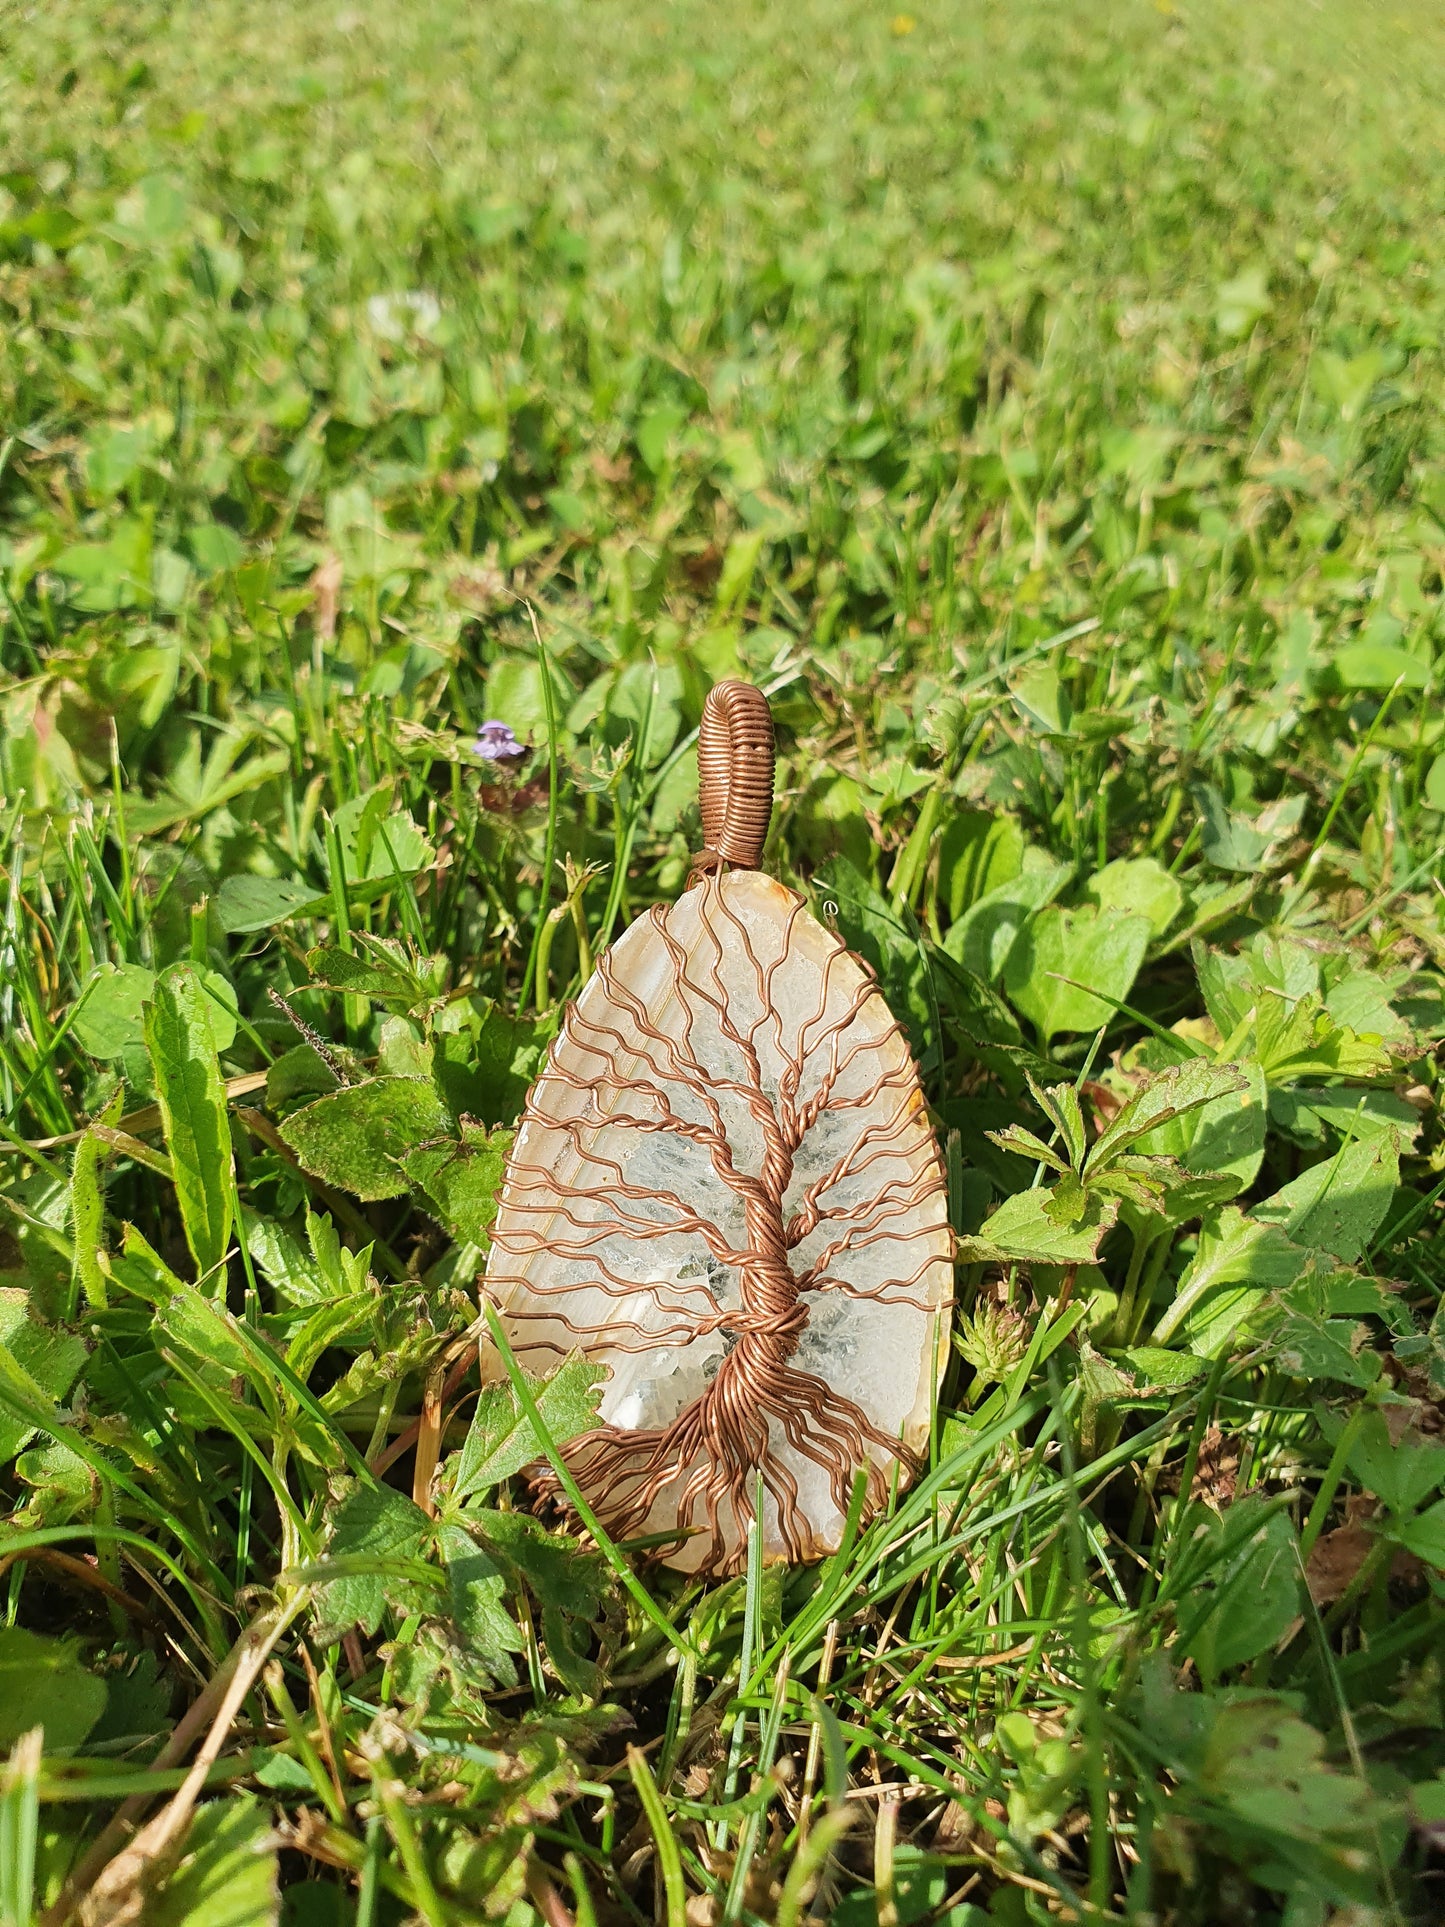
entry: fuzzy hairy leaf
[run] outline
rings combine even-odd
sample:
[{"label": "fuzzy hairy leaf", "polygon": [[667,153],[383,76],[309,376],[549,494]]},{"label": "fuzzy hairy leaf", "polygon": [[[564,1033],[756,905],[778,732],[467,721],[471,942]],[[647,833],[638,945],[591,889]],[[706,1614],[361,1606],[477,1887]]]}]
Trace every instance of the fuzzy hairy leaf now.
[{"label": "fuzzy hairy leaf", "polygon": [[428,1080],[405,1077],[380,1077],[330,1093],[293,1113],[281,1127],[281,1134],[307,1172],[368,1202],[403,1194],[408,1186],[402,1160],[420,1145],[441,1135],[448,1127],[447,1112],[433,1085]]},{"label": "fuzzy hairy leaf", "polygon": [[509,1130],[488,1131],[463,1121],[459,1140],[424,1145],[406,1154],[402,1165],[408,1179],[426,1194],[428,1204],[453,1238],[485,1249],[498,1206],[498,1199],[514,1134]]},{"label": "fuzzy hairy leaf", "polygon": [[226,1093],[209,1013],[210,1001],[191,964],[178,964],[162,974],[144,1013],[145,1040],[153,1071],[184,1229],[200,1277],[218,1267],[230,1247],[234,1184]]},{"label": "fuzzy hairy leaf", "polygon": [[[483,1387],[458,1463],[454,1494],[459,1501],[501,1483],[541,1457],[544,1451],[509,1382]],[[558,1447],[598,1426],[597,1402],[608,1371],[575,1352],[536,1389],[538,1411]]]},{"label": "fuzzy hairy leaf", "polygon": [[315,1600],[318,1642],[332,1643],[355,1626],[367,1637],[375,1633],[389,1601],[408,1609],[433,1596],[431,1590],[418,1585],[424,1575],[415,1570],[433,1541],[434,1524],[409,1498],[387,1485],[357,1485],[333,1512],[324,1559],[350,1568],[318,1585]]},{"label": "fuzzy hairy leaf", "polygon": [[1156,1073],[1121,1109],[1091,1147],[1085,1167],[1085,1177],[1096,1175],[1126,1150],[1154,1130],[1190,1112],[1247,1090],[1249,1080],[1233,1065],[1217,1065],[1204,1058],[1194,1058]]},{"label": "fuzzy hairy leaf", "polygon": [[1058,1224],[1050,1214],[1051,1191],[1040,1187],[1008,1197],[985,1222],[976,1236],[960,1240],[959,1259],[965,1263],[1023,1263],[1049,1265],[1092,1263],[1104,1236],[1116,1220],[1117,1206],[1113,1201],[1090,1200],[1081,1222]]}]

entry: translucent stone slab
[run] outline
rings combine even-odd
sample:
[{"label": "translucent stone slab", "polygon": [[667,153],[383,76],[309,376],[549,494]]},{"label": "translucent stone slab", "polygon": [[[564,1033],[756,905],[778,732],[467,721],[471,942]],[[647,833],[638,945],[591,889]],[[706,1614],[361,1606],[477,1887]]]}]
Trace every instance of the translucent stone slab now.
[{"label": "translucent stone slab", "polygon": [[906,1480],[924,1447],[945,1351],[952,1250],[941,1161],[902,1032],[861,963],[788,889],[754,871],[717,876],[640,918],[607,954],[567,1017],[528,1103],[501,1199],[485,1281],[522,1363],[541,1373],[578,1347],[611,1369],[600,1409],[605,1427],[569,1449],[569,1464],[608,1529],[621,1538],[677,1533],[667,1561],[686,1570],[736,1569],[762,1477],[766,1553],[806,1561],[837,1548],[857,1472],[865,1470],[871,1507]]}]

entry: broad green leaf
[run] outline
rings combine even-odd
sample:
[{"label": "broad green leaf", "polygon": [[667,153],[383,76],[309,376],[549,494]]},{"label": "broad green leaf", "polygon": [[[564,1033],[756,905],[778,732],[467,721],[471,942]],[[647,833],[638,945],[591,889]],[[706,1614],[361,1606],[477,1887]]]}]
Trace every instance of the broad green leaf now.
[{"label": "broad green leaf", "polygon": [[[1325,1735],[1298,1716],[1289,1703],[1273,1695],[1249,1693],[1245,1690],[1209,1696],[1205,1703],[1211,1727],[1196,1781],[1206,1797],[1224,1807],[1232,1826],[1261,1841],[1275,1856],[1275,1865],[1303,1862],[1312,1888],[1327,1883],[1327,1890],[1350,1878],[1352,1868],[1377,1865],[1379,1828],[1393,1822],[1391,1809],[1364,1780],[1331,1766],[1325,1759]],[[1285,1593],[1283,1579],[1277,1579],[1276,1613],[1283,1614]]]},{"label": "broad green leaf", "polygon": [[943,943],[947,953],[973,975],[987,983],[994,983],[1005,969],[1019,935],[1032,915],[1051,903],[1070,878],[1070,868],[1031,846],[1024,851],[1021,870],[1015,877],[990,889],[950,926]]},{"label": "broad green leaf", "polygon": [[[237,1331],[232,1315],[192,1286],[182,1283],[158,1316],[157,1327],[174,1344],[228,1380],[252,1378],[256,1364],[254,1348]],[[269,1385],[263,1390],[269,1395]]]},{"label": "broad green leaf", "polygon": [[402,1163],[409,1152],[446,1132],[450,1121],[435,1088],[428,1080],[382,1076],[332,1093],[293,1113],[281,1127],[281,1135],[296,1154],[303,1168],[326,1182],[368,1201],[402,1195],[408,1186]]},{"label": "broad green leaf", "polygon": [[158,1893],[147,1898],[144,1915],[146,1927],[278,1927],[281,1917],[278,1859],[271,1812],[267,1804],[249,1795],[233,1793],[202,1803],[192,1818],[181,1859]]},{"label": "broad green leaf", "polygon": [[1220,791],[1207,785],[1194,785],[1192,793],[1199,812],[1202,850],[1207,861],[1226,871],[1251,874],[1268,872],[1282,862],[1303,815],[1306,798],[1301,791],[1265,807],[1253,816],[1228,810]]},{"label": "broad green leaf", "polygon": [[[84,1341],[67,1332],[40,1324],[29,1315],[27,1294],[20,1290],[0,1290],[0,1345],[35,1397],[43,1402],[63,1400],[79,1373],[87,1356]],[[0,1400],[0,1468],[9,1463],[33,1435],[35,1429]]]},{"label": "broad green leaf", "polygon": [[302,1043],[279,1055],[267,1070],[266,1101],[268,1109],[276,1111],[303,1096],[325,1095],[338,1088],[340,1080],[330,1064],[311,1043]]},{"label": "broad green leaf", "polygon": [[1156,1325],[1153,1342],[1160,1345],[1184,1325],[1192,1349],[1207,1356],[1217,1352],[1248,1313],[1262,1291],[1283,1289],[1295,1281],[1309,1263],[1309,1254],[1292,1243],[1279,1227],[1258,1222],[1231,1205],[1206,1216],[1195,1255],[1180,1280],[1177,1296]]},{"label": "broad green leaf", "polygon": [[104,1681],[87,1670],[70,1644],[17,1626],[0,1627],[0,1747],[9,1747],[35,1726],[44,1725],[47,1751],[71,1749],[81,1745],[101,1715],[108,1695]]},{"label": "broad green leaf", "polygon": [[[1131,1146],[1140,1144],[1150,1133],[1208,1105],[1249,1095],[1247,1078],[1233,1065],[1216,1065],[1205,1058],[1196,1057],[1154,1074],[1128,1101],[1104,1129],[1090,1150],[1084,1167],[1086,1177],[1093,1176]],[[1171,1154],[1173,1146],[1157,1148],[1165,1155]]]},{"label": "broad green leaf", "polygon": [[[431,1594],[419,1594],[417,1585],[406,1569],[425,1557],[435,1531],[431,1520],[410,1499],[387,1485],[357,1485],[333,1512],[325,1552],[326,1562],[355,1561],[359,1569],[319,1584],[315,1598],[318,1642],[329,1645],[355,1626],[368,1638],[376,1632],[389,1601],[406,1611]],[[394,1567],[392,1574],[374,1567]]]},{"label": "broad green leaf", "polygon": [[1255,1049],[1271,1084],[1299,1081],[1304,1078],[1332,1075],[1357,1078],[1373,1078],[1387,1075],[1393,1064],[1389,1053],[1378,1038],[1358,1034],[1334,1022],[1316,994],[1294,999],[1268,988],[1260,993],[1255,1008]]},{"label": "broad green leaf", "polygon": [[1024,928],[1010,952],[1004,974],[1005,987],[1013,1004],[1033,1023],[1046,1042],[1058,1034],[1093,1031],[1113,1020],[1115,1003],[1127,1000],[1150,940],[1151,928],[1146,918],[1089,909],[1066,910],[1053,905],[1039,912]]},{"label": "broad green leaf", "polygon": [[948,820],[938,841],[938,899],[951,924],[990,892],[1016,878],[1023,868],[1024,836],[1016,818],[962,810]]},{"label": "broad green leaf", "polygon": [[509,1584],[505,1570],[458,1524],[447,1523],[438,1528],[438,1545],[446,1567],[451,1616],[470,1657],[480,1662],[501,1686],[515,1686],[517,1674],[510,1655],[525,1649],[525,1642],[506,1605]]},{"label": "broad green leaf", "polygon": [[1389,690],[1398,682],[1406,689],[1427,689],[1431,680],[1431,666],[1429,661],[1403,647],[1382,641],[1364,641],[1342,647],[1334,657],[1335,670],[1343,687],[1348,690]]},{"label": "broad green leaf", "polygon": [[397,941],[361,935],[356,940],[359,948],[351,952],[334,946],[318,947],[307,954],[307,965],[315,982],[332,989],[356,994],[408,1011],[436,996],[444,975],[445,959],[421,957]]},{"label": "broad green leaf", "polygon": [[330,904],[330,896],[299,880],[236,874],[224,879],[217,894],[216,909],[223,931],[234,934],[247,934],[267,929],[298,915],[317,914]]},{"label": "broad green leaf", "polygon": [[515,1124],[556,1029],[556,1016],[534,1020],[512,1015],[490,999],[480,999],[480,1011],[472,1016],[476,1029],[433,1035],[435,1077],[453,1114],[470,1117],[489,1127]]},{"label": "broad green leaf", "polygon": [[1138,1346],[1117,1354],[1118,1358],[1127,1364],[1144,1386],[1158,1387],[1172,1392],[1196,1380],[1208,1369],[1204,1362],[1195,1356],[1153,1346]]},{"label": "broad green leaf", "polygon": [[140,1041],[143,1033],[143,1007],[155,989],[156,973],[142,966],[104,964],[98,967],[82,994],[72,1026],[72,1036],[90,1055],[102,1059],[116,1058],[127,1045]]},{"label": "broad green leaf", "polygon": [[[406,811],[394,811],[390,787],[383,785],[366,796],[352,798],[337,809],[332,822],[340,840],[347,885],[394,880],[413,875],[434,863],[436,853]],[[327,867],[330,871],[329,839]]]},{"label": "broad green leaf", "polygon": [[1155,936],[1160,936],[1174,923],[1183,905],[1183,888],[1155,858],[1116,859],[1092,876],[1087,885],[1087,895],[1105,911],[1141,915],[1147,919]]},{"label": "broad green leaf", "polygon": [[1311,1167],[1269,1199],[1254,1208],[1254,1218],[1260,1223],[1280,1226],[1295,1246],[1323,1251],[1349,1264],[1361,1259],[1385,1216],[1399,1180],[1398,1144],[1392,1133],[1345,1144],[1333,1158]]},{"label": "broad green leaf", "polygon": [[1324,1317],[1313,1311],[1290,1310],[1271,1330],[1275,1356],[1282,1371],[1307,1380],[1329,1379],[1364,1390],[1378,1379],[1382,1361],[1366,1344],[1367,1330],[1359,1321]]},{"label": "broad green leaf", "polygon": [[1365,1413],[1354,1445],[1346,1462],[1349,1474],[1397,1515],[1414,1512],[1428,1496],[1445,1483],[1445,1445],[1419,1437],[1396,1440],[1391,1436],[1383,1411],[1372,1410]]},{"label": "broad green leaf", "polygon": [[1262,1163],[1270,1115],[1268,1091],[1262,1067],[1253,1059],[1223,1068],[1234,1072],[1241,1082],[1217,1098],[1154,1127],[1135,1147],[1142,1152],[1175,1157],[1192,1173],[1202,1178],[1215,1177],[1231,1180],[1237,1193],[1253,1181]]},{"label": "broad green leaf", "polygon": [[407,1154],[402,1165],[409,1180],[426,1194],[427,1202],[451,1237],[487,1249],[489,1229],[497,1214],[498,1198],[514,1133],[503,1129],[489,1133],[464,1121],[459,1140],[423,1146]]},{"label": "broad green leaf", "polygon": [[145,1041],[153,1071],[184,1229],[200,1276],[218,1267],[229,1249],[234,1185],[226,1096],[210,1016],[210,1001],[191,964],[171,966],[157,981],[154,997],[145,1007]]},{"label": "broad green leaf", "polygon": [[1229,955],[1208,948],[1196,937],[1190,950],[1206,1008],[1222,1040],[1231,1039],[1254,1005],[1257,992],[1249,961],[1246,957]]},{"label": "broad green leaf", "polygon": [[[154,972],[138,965],[100,965],[82,995],[71,1032],[90,1055],[102,1059],[119,1059],[132,1047],[144,1043],[144,1005],[152,998],[157,980]],[[195,973],[205,996],[206,1017],[218,1052],[226,1052],[236,1037],[236,994],[229,981],[218,972],[206,970]]]},{"label": "broad green leaf", "polygon": [[[459,1458],[454,1493],[458,1501],[502,1482],[543,1457],[543,1449],[509,1382],[484,1387]],[[539,1413],[556,1444],[560,1446],[598,1426],[597,1403],[608,1370],[574,1353],[541,1384],[536,1394]]]},{"label": "broad green leaf", "polygon": [[1021,1263],[1048,1265],[1070,1265],[1094,1262],[1102,1238],[1115,1221],[1117,1207],[1113,1201],[1090,1200],[1083,1223],[1070,1226],[1056,1223],[1049,1213],[1050,1190],[1040,1187],[1012,1195],[985,1221],[976,1237],[960,1240],[959,1258],[962,1263]]},{"label": "broad green leaf", "polygon": [[481,1508],[469,1512],[466,1525],[480,1538],[489,1552],[524,1580],[545,1608],[552,1608],[590,1620],[599,1610],[607,1569],[599,1553],[584,1553],[573,1540],[549,1530],[527,1512],[506,1512]]},{"label": "broad green leaf", "polygon": [[1391,1536],[1428,1564],[1445,1572],[1445,1498],[1411,1520],[1393,1528]]},{"label": "broad green leaf", "polygon": [[1325,995],[1325,1010],[1335,1022],[1359,1034],[1394,1040],[1408,1041],[1411,1027],[1392,1005],[1392,994],[1400,986],[1398,980],[1392,985],[1374,971],[1355,967],[1331,983]]},{"label": "broad green leaf", "polygon": [[312,1305],[327,1297],[333,1287],[311,1254],[286,1226],[247,1210],[242,1216],[248,1251],[272,1286],[282,1307],[287,1309]]},{"label": "broad green leaf", "polygon": [[1229,1508],[1222,1517],[1212,1516],[1191,1547],[1191,1586],[1179,1605],[1179,1636],[1181,1648],[1196,1660],[1203,1680],[1210,1685],[1225,1671],[1257,1657],[1279,1641],[1298,1614],[1300,1602],[1299,1560],[1294,1531],[1282,1511],[1266,1512],[1264,1502],[1248,1495]]},{"label": "broad green leaf", "polygon": [[1071,1084],[1057,1084],[1044,1088],[1030,1078],[1030,1088],[1036,1101],[1063,1141],[1067,1162],[1078,1172],[1085,1166],[1087,1151],[1087,1132],[1077,1092]]},{"label": "broad green leaf", "polygon": [[1221,334],[1229,338],[1239,338],[1249,334],[1259,320],[1270,311],[1272,304],[1269,288],[1269,274],[1267,266],[1256,264],[1246,268],[1238,275],[1218,285],[1215,296],[1215,323]]}]

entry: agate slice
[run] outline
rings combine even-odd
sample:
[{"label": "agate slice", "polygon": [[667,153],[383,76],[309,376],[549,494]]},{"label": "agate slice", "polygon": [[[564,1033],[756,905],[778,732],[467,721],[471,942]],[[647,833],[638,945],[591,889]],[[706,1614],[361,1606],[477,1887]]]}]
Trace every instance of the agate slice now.
[{"label": "agate slice", "polygon": [[716,873],[638,920],[604,958],[566,1018],[527,1106],[501,1199],[485,1283],[521,1362],[540,1373],[577,1348],[610,1368],[601,1403],[602,1427],[568,1448],[568,1464],[605,1526],[619,1539],[675,1535],[662,1556],[682,1570],[737,1570],[762,1479],[765,1554],[796,1562],[836,1549],[860,1469],[870,1510],[912,1474],[924,1449],[945,1352],[953,1252],[940,1159],[906,1041],[864,965],[790,891],[755,870]]}]

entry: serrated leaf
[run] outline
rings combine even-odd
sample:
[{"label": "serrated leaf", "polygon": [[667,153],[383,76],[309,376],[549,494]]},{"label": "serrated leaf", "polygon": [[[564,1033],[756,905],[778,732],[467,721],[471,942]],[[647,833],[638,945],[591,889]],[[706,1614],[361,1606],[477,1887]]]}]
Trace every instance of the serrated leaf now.
[{"label": "serrated leaf", "polygon": [[[454,1492],[458,1501],[495,1486],[543,1457],[543,1448],[510,1383],[484,1386],[460,1455]],[[558,1447],[598,1426],[597,1403],[609,1371],[575,1352],[536,1389],[537,1410]]]},{"label": "serrated leaf", "polygon": [[18,1626],[0,1627],[0,1746],[9,1747],[36,1725],[45,1727],[47,1751],[71,1749],[83,1742],[106,1707],[106,1683],[86,1669],[71,1643],[46,1637]]},{"label": "serrated leaf", "polygon": [[419,1594],[415,1578],[406,1570],[421,1560],[432,1541],[433,1523],[409,1498],[387,1485],[357,1485],[334,1511],[325,1551],[326,1564],[355,1562],[352,1570],[318,1585],[315,1597],[318,1642],[331,1644],[355,1626],[367,1637],[375,1633],[390,1600],[407,1609],[431,1594]]},{"label": "serrated leaf", "polygon": [[965,1263],[1021,1263],[1063,1266],[1093,1262],[1104,1236],[1116,1220],[1117,1206],[1111,1201],[1090,1200],[1083,1224],[1076,1227],[1056,1224],[1048,1214],[1049,1190],[1041,1187],[1009,1196],[983,1225],[976,1237],[960,1240],[959,1260]]},{"label": "serrated leaf", "polygon": [[452,1237],[485,1249],[498,1206],[498,1196],[505,1174],[507,1156],[515,1134],[510,1130],[487,1131],[463,1121],[459,1139],[425,1145],[407,1154],[402,1164],[409,1180],[425,1193],[429,1206]]},{"label": "serrated leaf", "polygon": [[517,1680],[511,1654],[525,1649],[525,1640],[506,1606],[508,1583],[504,1569],[458,1524],[443,1524],[438,1533],[439,1548],[447,1570],[449,1605],[452,1619],[470,1657],[480,1662],[500,1686],[512,1686]]},{"label": "serrated leaf", "polygon": [[408,1188],[402,1160],[421,1144],[439,1137],[448,1129],[448,1115],[432,1083],[423,1079],[381,1076],[331,1093],[294,1112],[281,1127],[281,1134],[307,1172],[366,1201],[399,1196]]},{"label": "serrated leaf", "polygon": [[600,1609],[601,1594],[607,1569],[599,1553],[583,1553],[574,1540],[548,1530],[528,1513],[479,1509],[468,1516],[468,1525],[490,1552],[524,1579],[543,1607],[563,1611],[584,1619],[592,1619]]},{"label": "serrated leaf", "polygon": [[1044,1164],[1047,1168],[1059,1173],[1066,1173],[1070,1167],[1059,1153],[1031,1131],[1022,1126],[1013,1125],[1002,1131],[988,1131],[985,1135],[1001,1149],[1015,1154],[1031,1161]]},{"label": "serrated leaf", "polygon": [[211,1273],[229,1250],[234,1186],[226,1093],[209,1012],[209,999],[192,965],[178,963],[160,977],[144,1013],[145,1041],[153,1072],[184,1230],[200,1276]]},{"label": "serrated leaf", "polygon": [[360,933],[355,940],[359,948],[349,951],[336,946],[322,946],[307,953],[307,965],[315,982],[324,987],[363,996],[407,1011],[435,996],[441,981],[445,960],[421,957],[400,942]]},{"label": "serrated leaf", "polygon": [[1079,1179],[1071,1172],[1066,1172],[1057,1184],[1047,1194],[1044,1207],[1045,1213],[1052,1223],[1064,1227],[1072,1226],[1080,1222],[1088,1207],[1088,1194]]},{"label": "serrated leaf", "polygon": [[1138,1346],[1125,1351],[1118,1355],[1146,1386],[1171,1391],[1181,1388],[1197,1379],[1208,1369],[1202,1360],[1192,1355],[1154,1346]]},{"label": "serrated leaf", "polygon": [[1294,1245],[1280,1227],[1261,1223],[1231,1205],[1206,1216],[1195,1255],[1181,1278],[1175,1300],[1155,1326],[1154,1341],[1160,1345],[1183,1325],[1193,1351],[1215,1356],[1265,1291],[1282,1289],[1294,1283],[1310,1262],[1309,1253]]},{"label": "serrated leaf", "polygon": [[[39,1401],[63,1399],[83,1367],[87,1355],[84,1341],[70,1333],[38,1323],[28,1315],[28,1296],[24,1291],[0,1290],[0,1345]],[[4,1403],[0,1403],[0,1468],[9,1463],[33,1435],[34,1428],[12,1412]]]},{"label": "serrated leaf", "polygon": [[1397,1442],[1391,1435],[1382,1411],[1366,1411],[1346,1464],[1352,1477],[1383,1501],[1392,1514],[1413,1513],[1445,1480],[1445,1446],[1426,1439],[1408,1437]]},{"label": "serrated leaf", "polygon": [[1133,1095],[1104,1130],[1089,1151],[1084,1175],[1094,1176],[1138,1140],[1179,1117],[1230,1096],[1247,1092],[1248,1080],[1235,1066],[1215,1064],[1203,1058],[1195,1058],[1157,1073]]},{"label": "serrated leaf", "polygon": [[1322,1317],[1312,1312],[1290,1311],[1274,1329],[1275,1356],[1282,1371],[1308,1380],[1329,1379],[1364,1390],[1380,1376],[1381,1358],[1367,1345],[1368,1329],[1358,1321]]},{"label": "serrated leaf", "polygon": [[1259,1222],[1279,1225],[1295,1245],[1326,1252],[1349,1264],[1362,1258],[1386,1214],[1399,1180],[1398,1144],[1392,1133],[1345,1144],[1333,1158],[1311,1167],[1268,1200],[1255,1207],[1254,1216]]},{"label": "serrated leaf", "polygon": [[1336,1023],[1329,1015],[1318,995],[1312,994],[1293,999],[1275,989],[1262,989],[1255,1007],[1254,1031],[1256,1051],[1271,1084],[1296,1082],[1309,1077],[1332,1076],[1366,1079],[1388,1075],[1392,1066],[1391,1055],[1378,1038],[1359,1034]]},{"label": "serrated leaf", "polygon": [[1070,1084],[1057,1084],[1044,1089],[1030,1077],[1029,1087],[1037,1103],[1064,1141],[1069,1165],[1076,1170],[1082,1170],[1087,1146],[1087,1133],[1077,1092]]}]

